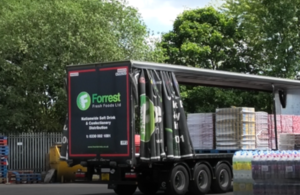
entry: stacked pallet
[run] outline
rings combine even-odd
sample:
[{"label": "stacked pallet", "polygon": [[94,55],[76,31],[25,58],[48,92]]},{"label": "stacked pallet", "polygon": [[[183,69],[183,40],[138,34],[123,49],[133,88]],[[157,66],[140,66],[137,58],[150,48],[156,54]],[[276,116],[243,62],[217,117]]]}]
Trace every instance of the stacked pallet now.
[{"label": "stacked pallet", "polygon": [[28,171],[22,170],[24,171],[9,171],[8,174],[9,181],[10,183],[21,184],[39,183],[43,182],[42,181],[42,177],[40,173],[32,173],[34,172],[30,170]]},{"label": "stacked pallet", "polygon": [[195,150],[209,150],[214,148],[214,114],[212,113],[194,113],[192,114],[188,114],[187,117],[187,122],[188,128],[193,146]]},{"label": "stacked pallet", "polygon": [[0,136],[0,183],[6,183],[7,173],[8,159],[7,161],[8,152],[9,152],[7,144],[7,137],[3,136]]},{"label": "stacked pallet", "polygon": [[269,141],[270,137],[268,123],[268,113],[266,112],[255,112],[255,117],[256,135],[256,149],[265,150],[266,150],[270,149],[269,145]]},{"label": "stacked pallet", "polygon": [[[278,140],[281,134],[286,134],[286,133],[290,134],[295,132],[295,127],[297,127],[297,122],[296,125],[294,121],[296,118],[296,116],[288,115],[277,115],[276,117],[277,135]],[[275,115],[271,114],[269,116],[269,125],[270,141],[269,145],[271,149],[276,149],[276,144],[275,140],[276,138],[275,131],[275,127],[274,116]]]},{"label": "stacked pallet", "polygon": [[230,149],[234,150],[241,149],[254,149],[256,144],[255,133],[255,108],[239,107],[233,107],[229,108],[216,109],[216,121],[215,125],[216,149],[222,150],[223,149]]}]

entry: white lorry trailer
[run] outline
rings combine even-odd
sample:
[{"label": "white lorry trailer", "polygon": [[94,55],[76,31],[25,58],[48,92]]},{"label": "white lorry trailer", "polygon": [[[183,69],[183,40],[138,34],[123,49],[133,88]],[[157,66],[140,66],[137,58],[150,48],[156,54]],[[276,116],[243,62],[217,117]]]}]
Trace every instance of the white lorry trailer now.
[{"label": "white lorry trailer", "polygon": [[[274,118],[276,113],[285,114],[295,114],[300,115],[299,97],[300,93],[300,81],[253,75],[189,67],[185,66],[133,61],[120,61],[122,62],[101,63],[67,66],[68,112],[64,133],[61,159],[67,160],[70,165],[79,163],[87,168],[87,178],[91,183],[94,174],[100,175],[97,183],[108,184],[108,188],[113,189],[117,195],[132,195],[138,187],[141,192],[148,195],[154,194],[161,189],[172,195],[182,195],[188,192],[192,194],[205,194],[212,190],[218,192],[226,192],[231,189],[232,175],[232,158],[234,151],[230,150],[215,150],[211,152],[201,153],[194,150],[187,127],[186,118],[179,91],[179,84],[189,84],[205,86],[222,87],[261,91],[273,93],[274,97]],[[139,153],[136,153],[135,135],[137,131],[140,135],[140,146]]]}]

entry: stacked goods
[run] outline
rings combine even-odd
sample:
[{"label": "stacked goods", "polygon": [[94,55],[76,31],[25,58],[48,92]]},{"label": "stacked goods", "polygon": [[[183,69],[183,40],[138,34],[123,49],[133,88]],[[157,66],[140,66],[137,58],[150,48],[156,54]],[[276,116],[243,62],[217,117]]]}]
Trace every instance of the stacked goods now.
[{"label": "stacked goods", "polygon": [[268,113],[266,112],[255,112],[255,117],[256,135],[256,149],[270,149],[269,144],[269,138],[270,138],[268,126]]},{"label": "stacked goods", "polygon": [[254,108],[238,107],[234,107],[232,108],[228,108],[216,109],[216,120],[215,127],[216,145],[216,149],[230,149],[234,150],[239,149],[255,149],[255,112]]},{"label": "stacked goods", "polygon": [[187,119],[187,124],[191,139],[194,149],[213,149],[214,147],[214,125],[213,127],[214,121],[214,114],[212,113],[195,113],[193,114],[188,114]]},{"label": "stacked goods", "polygon": [[233,184],[233,191],[234,195],[248,195],[252,194],[253,190],[253,183],[251,167],[251,162],[253,157],[253,153],[254,155],[256,153],[252,151],[236,151],[233,157],[233,173],[234,177]]},{"label": "stacked goods", "polygon": [[[279,138],[280,134],[285,133],[293,133],[294,126],[296,127],[298,125],[294,125],[293,119],[294,119],[294,116],[290,115],[277,115],[276,118],[277,134],[277,138]],[[269,116],[269,131],[271,139],[269,143],[269,145],[272,149],[276,149],[275,134],[275,129],[274,116],[275,115],[271,114]]]},{"label": "stacked goods", "polygon": [[294,115],[293,117],[292,115],[293,125],[293,133],[300,133],[300,116],[296,115]]},{"label": "stacked goods", "polygon": [[7,162],[8,150],[7,141],[7,137],[1,136],[0,137],[0,183],[4,183],[6,182],[7,172],[8,160]]},{"label": "stacked goods", "polygon": [[281,133],[293,133],[293,116],[291,115],[281,115],[281,126],[282,128]]},{"label": "stacked goods", "polygon": [[299,183],[300,175],[300,151],[264,151],[253,155],[252,163],[252,177],[254,181],[253,190],[253,195],[262,194],[300,194],[300,187]]},{"label": "stacked goods", "polygon": [[279,150],[296,150],[300,149],[300,134],[287,133],[283,133],[279,135]]}]

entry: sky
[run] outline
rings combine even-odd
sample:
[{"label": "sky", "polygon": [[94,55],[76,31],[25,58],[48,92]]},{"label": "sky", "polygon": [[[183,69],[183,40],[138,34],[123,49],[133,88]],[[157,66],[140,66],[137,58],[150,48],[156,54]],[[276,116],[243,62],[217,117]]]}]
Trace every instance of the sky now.
[{"label": "sky", "polygon": [[146,25],[148,29],[155,32],[155,33],[168,32],[172,30],[174,19],[175,21],[176,17],[186,9],[190,9],[203,8],[213,3],[220,2],[217,0],[127,0],[128,4],[133,7],[137,8],[142,17],[142,18]]}]

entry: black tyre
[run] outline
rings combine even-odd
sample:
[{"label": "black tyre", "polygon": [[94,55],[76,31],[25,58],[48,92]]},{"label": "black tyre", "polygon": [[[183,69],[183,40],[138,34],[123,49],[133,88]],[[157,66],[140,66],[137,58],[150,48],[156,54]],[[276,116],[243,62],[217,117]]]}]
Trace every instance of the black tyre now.
[{"label": "black tyre", "polygon": [[231,188],[232,177],[231,174],[231,170],[227,164],[222,163],[217,166],[215,170],[215,174],[216,180],[215,178],[212,182],[212,187],[211,189],[215,192],[219,193],[223,193],[228,192]]},{"label": "black tyre", "polygon": [[149,183],[144,181],[140,181],[139,183],[138,181],[138,188],[140,191],[141,192],[146,195],[155,195],[158,190],[159,190],[160,186],[160,184],[159,183],[149,182]]},{"label": "black tyre", "polygon": [[196,166],[193,173],[193,181],[191,181],[189,189],[189,192],[194,195],[202,194],[206,194],[210,191],[211,185],[211,179],[212,179],[210,170],[205,164],[201,164],[197,166]]},{"label": "black tyre", "polygon": [[137,186],[135,185],[117,185],[114,190],[114,192],[118,195],[131,195],[135,193]]},{"label": "black tyre", "polygon": [[169,178],[169,182],[167,184],[167,194],[172,195],[184,195],[188,191],[189,181],[189,176],[187,171],[185,167],[181,165],[180,165],[173,167]]}]

